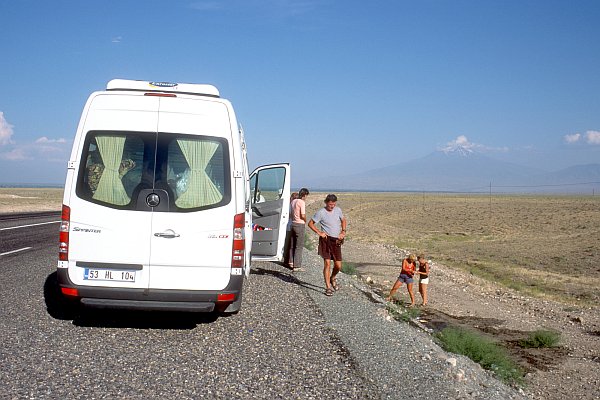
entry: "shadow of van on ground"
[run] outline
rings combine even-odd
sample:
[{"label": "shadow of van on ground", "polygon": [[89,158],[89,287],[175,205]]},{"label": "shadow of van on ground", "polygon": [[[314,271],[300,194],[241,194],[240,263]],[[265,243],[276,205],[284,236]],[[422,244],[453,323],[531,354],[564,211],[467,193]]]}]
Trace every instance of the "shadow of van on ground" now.
[{"label": "shadow of van on ground", "polygon": [[321,293],[324,291],[324,287],[318,286],[302,280],[290,270],[289,272],[285,272],[266,268],[258,267],[252,267],[250,274],[253,275],[267,275],[275,277],[287,283],[290,283],[298,285],[310,290]]},{"label": "shadow of van on ground", "polygon": [[57,279],[57,273],[53,272],[46,279],[44,286],[44,298],[48,314],[52,317],[59,320],[71,320],[73,325],[81,327],[124,328],[145,329],[159,329],[188,330],[193,329],[199,324],[211,323],[216,321],[220,314],[215,313],[198,313],[151,311],[118,310],[106,309],[95,309],[83,307],[77,302],[71,301],[61,294]]}]

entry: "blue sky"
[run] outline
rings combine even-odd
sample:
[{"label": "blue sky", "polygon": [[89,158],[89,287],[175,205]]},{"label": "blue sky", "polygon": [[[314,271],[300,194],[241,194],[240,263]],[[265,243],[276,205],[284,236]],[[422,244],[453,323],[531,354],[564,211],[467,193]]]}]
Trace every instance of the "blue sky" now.
[{"label": "blue sky", "polygon": [[213,84],[232,102],[246,133],[251,166],[284,161],[293,163],[293,187],[316,176],[349,174],[408,161],[458,143],[497,158],[549,170],[600,161],[600,1],[530,1],[432,0],[314,1],[310,0],[66,1],[0,0],[0,183],[63,183],[72,140],[84,104],[90,92],[103,89],[112,78]]}]

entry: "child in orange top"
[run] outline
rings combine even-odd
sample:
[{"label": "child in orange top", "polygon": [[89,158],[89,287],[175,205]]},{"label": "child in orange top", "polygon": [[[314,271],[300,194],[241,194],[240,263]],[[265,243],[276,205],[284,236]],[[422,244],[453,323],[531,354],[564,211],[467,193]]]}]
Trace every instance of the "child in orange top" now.
[{"label": "child in orange top", "polygon": [[412,253],[408,257],[403,260],[402,264],[402,268],[400,274],[397,279],[388,296],[386,300],[390,301],[393,295],[402,284],[402,283],[406,283],[407,289],[411,300],[410,307],[414,306],[415,303],[413,291],[413,276],[415,272],[416,262],[416,258]]}]

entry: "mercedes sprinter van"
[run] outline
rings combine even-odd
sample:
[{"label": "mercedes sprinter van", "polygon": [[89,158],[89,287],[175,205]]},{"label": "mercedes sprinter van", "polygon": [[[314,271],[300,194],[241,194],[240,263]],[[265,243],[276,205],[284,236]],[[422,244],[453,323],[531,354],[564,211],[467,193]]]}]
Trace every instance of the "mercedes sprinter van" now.
[{"label": "mercedes sprinter van", "polygon": [[62,211],[57,279],[62,294],[68,303],[103,308],[235,313],[240,309],[244,278],[249,274],[251,256],[255,259],[281,261],[289,210],[290,164],[275,164],[261,167],[249,174],[243,131],[239,127],[231,102],[221,97],[216,87],[209,85],[123,80],[117,79],[109,82],[105,91],[92,93],[85,106],[76,132],[67,171]]}]

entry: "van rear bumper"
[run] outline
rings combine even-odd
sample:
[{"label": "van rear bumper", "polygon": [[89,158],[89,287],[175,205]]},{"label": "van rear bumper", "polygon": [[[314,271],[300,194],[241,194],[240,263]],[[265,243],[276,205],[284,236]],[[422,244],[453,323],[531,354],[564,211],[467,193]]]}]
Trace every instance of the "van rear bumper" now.
[{"label": "van rear bumper", "polygon": [[[105,287],[75,285],[69,278],[67,268],[57,268],[57,275],[58,284],[62,288],[76,289],[81,303],[85,306],[96,308],[168,311],[199,312],[223,311],[234,301],[241,297],[243,284],[243,276],[232,275],[228,285],[223,290],[215,291],[204,291],[157,289],[140,289]],[[234,294],[234,300],[225,302],[218,301],[218,295]]]},{"label": "van rear bumper", "polygon": [[215,303],[209,302],[192,302],[170,301],[138,300],[111,299],[101,298],[93,298],[83,297],[80,301],[84,306],[92,308],[111,309],[140,310],[169,311],[192,312],[212,312],[215,308]]}]

